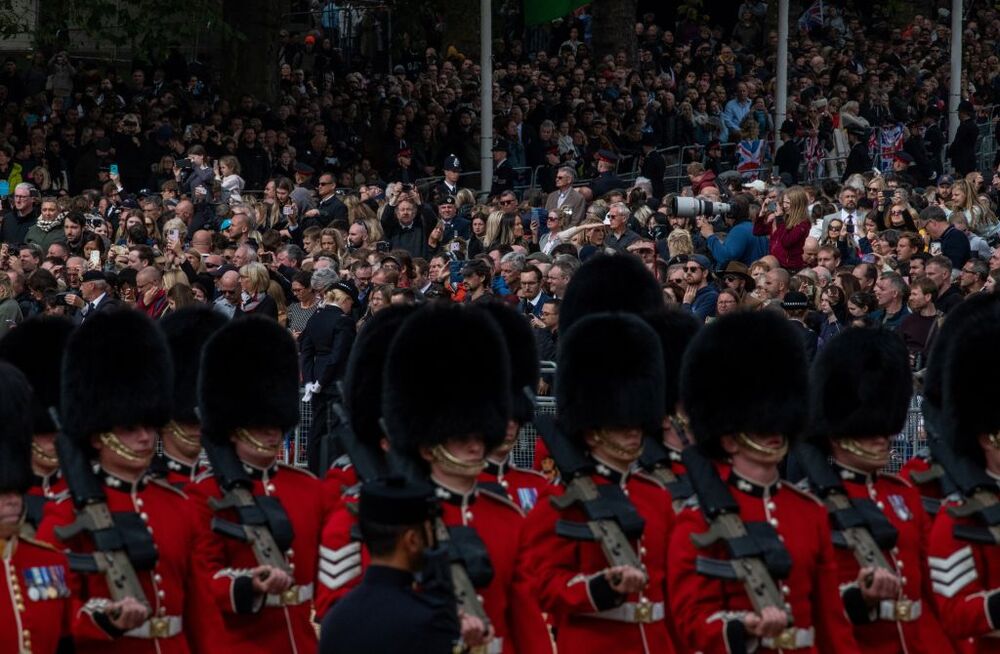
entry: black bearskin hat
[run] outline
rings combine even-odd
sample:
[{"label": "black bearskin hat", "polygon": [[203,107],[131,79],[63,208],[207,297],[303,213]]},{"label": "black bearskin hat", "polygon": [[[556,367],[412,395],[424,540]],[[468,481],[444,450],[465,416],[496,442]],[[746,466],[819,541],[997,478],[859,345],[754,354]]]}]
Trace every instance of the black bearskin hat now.
[{"label": "black bearskin hat", "polygon": [[416,310],[414,306],[404,305],[392,305],[373,315],[358,335],[353,345],[347,364],[344,380],[344,404],[349,416],[351,427],[358,441],[381,453],[379,442],[383,435],[380,420],[382,416],[382,396],[384,363],[391,343],[404,321]]},{"label": "black bearskin hat", "polygon": [[[509,357],[502,333],[491,318],[482,310],[456,305],[427,305],[406,320],[389,349],[383,380],[382,412],[393,449],[414,461],[420,462],[419,447],[443,444],[450,439],[477,435],[483,438],[487,451],[493,450],[503,442],[511,414]],[[448,353],[455,353],[475,362],[476,374],[464,375],[452,397],[441,388],[455,374],[455,361]],[[448,344],[446,349],[427,347],[428,343]]]},{"label": "black bearskin hat", "polygon": [[684,353],[701,326],[697,320],[691,313],[674,308],[665,306],[641,315],[653,329],[659,338],[663,357],[665,376],[665,412],[672,415],[680,399],[679,377]]},{"label": "black bearskin hat", "polygon": [[637,257],[623,255],[599,256],[588,260],[571,278],[560,306],[559,331],[564,334],[577,320],[591,313],[618,311],[637,314],[663,306],[664,302],[662,291],[654,276]]},{"label": "black bearskin hat", "polygon": [[61,416],[63,432],[73,440],[89,447],[89,437],[120,427],[141,426],[159,428],[170,420],[172,400],[169,390],[173,372],[168,347],[162,333],[146,315],[135,310],[122,309],[98,313],[83,323],[69,338],[63,363],[61,381]]},{"label": "black bearskin hat", "polygon": [[610,428],[640,427],[648,434],[659,433],[665,415],[663,358],[659,339],[651,327],[638,317],[623,313],[601,313],[581,318],[563,335],[559,353],[555,390],[559,423],[567,434],[579,440],[586,431]]},{"label": "black bearskin hat", "polygon": [[696,442],[711,456],[721,459],[724,455],[718,440],[724,435],[741,433],[782,434],[792,441],[802,430],[807,412],[807,362],[801,337],[786,318],[774,311],[732,313],[710,324],[695,337],[685,354],[681,375],[681,400]]},{"label": "black bearskin hat", "polygon": [[[954,450],[983,464],[983,454],[977,438],[981,435],[1000,433],[1000,405],[997,401],[994,383],[990,382],[989,374],[1000,365],[1000,351],[996,348],[1000,339],[1000,298],[994,297],[993,301],[980,303],[975,311],[961,314],[961,320],[952,333],[953,342],[949,350],[942,386],[943,411],[941,425],[943,435],[950,439]],[[955,319],[950,316],[945,323],[950,323]]]},{"label": "black bearskin hat", "polygon": [[174,365],[173,394],[174,399],[173,418],[180,423],[195,424],[200,422],[196,414],[197,400],[197,384],[202,350],[209,337],[226,324],[227,320],[222,314],[208,306],[193,306],[180,309],[163,317],[159,324],[167,339]]},{"label": "black bearskin hat", "polygon": [[912,394],[912,380],[907,349],[899,335],[887,330],[864,328],[853,328],[840,333],[825,346],[813,364],[810,381],[811,417],[809,424],[810,439],[826,450],[829,438],[852,438],[880,435],[895,435],[902,430],[906,420]]},{"label": "black bearskin hat", "polygon": [[26,492],[32,483],[31,452],[30,445],[33,431],[32,414],[24,409],[32,403],[32,390],[26,377],[17,367],[5,362],[0,362],[0,493],[11,492],[22,494]]},{"label": "black bearskin hat", "polygon": [[25,321],[0,340],[0,358],[9,362],[23,372],[32,388],[34,399],[32,409],[34,429],[39,433],[50,433],[58,431],[49,413],[49,407],[59,408],[60,379],[62,362],[67,342],[73,330],[73,323],[67,318],[52,316],[38,316]]},{"label": "black bearskin hat", "polygon": [[530,422],[534,416],[534,404],[525,393],[526,386],[534,397],[539,379],[539,359],[534,336],[531,326],[525,318],[508,306],[498,302],[493,302],[480,305],[494,319],[504,336],[510,358],[511,373],[512,419],[521,424]]},{"label": "black bearskin hat", "polygon": [[217,444],[226,445],[233,430],[240,428],[278,428],[284,431],[292,429],[299,422],[299,368],[296,344],[289,332],[272,319],[255,315],[231,321],[213,334],[203,348],[198,386],[198,396],[203,437]]}]

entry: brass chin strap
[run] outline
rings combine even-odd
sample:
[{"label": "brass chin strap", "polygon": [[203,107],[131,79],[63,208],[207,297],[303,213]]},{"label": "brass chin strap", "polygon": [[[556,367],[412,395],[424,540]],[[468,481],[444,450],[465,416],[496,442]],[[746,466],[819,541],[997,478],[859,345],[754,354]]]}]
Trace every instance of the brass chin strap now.
[{"label": "brass chin strap", "polygon": [[277,456],[280,452],[281,447],[279,441],[279,445],[275,447],[269,447],[251,434],[244,428],[240,428],[235,430],[237,438],[247,444],[259,453]]},{"label": "brass chin strap", "polygon": [[788,443],[784,436],[782,445],[776,448],[767,447],[758,443],[742,432],[737,434],[737,439],[741,445],[760,454],[776,459],[781,459],[788,453]]},{"label": "brass chin strap", "polygon": [[184,446],[194,449],[201,449],[201,444],[200,439],[194,438],[188,435],[187,431],[176,422],[172,420],[164,427],[170,434],[172,436]]},{"label": "brass chin strap", "polygon": [[860,446],[856,440],[852,439],[840,439],[839,444],[842,449],[854,455],[871,462],[876,463],[886,463],[889,457],[889,453],[887,450],[884,454],[871,451]]},{"label": "brass chin strap", "polygon": [[641,456],[643,449],[643,441],[640,439],[640,446],[633,448],[624,448],[614,443],[606,437],[609,432],[603,431],[595,431],[594,438],[597,443],[602,444],[621,458],[632,461],[636,460]]},{"label": "brass chin strap", "polygon": [[46,453],[36,442],[32,441],[31,447],[34,455],[39,461],[46,465],[58,467],[59,461],[58,457]]},{"label": "brass chin strap", "polygon": [[103,445],[122,458],[131,462],[140,462],[145,461],[148,457],[139,455],[132,449],[127,446],[112,432],[105,432],[100,434],[98,438]]},{"label": "brass chin strap", "polygon": [[486,465],[485,459],[471,462],[462,461],[449,452],[444,446],[439,444],[432,449],[432,454],[435,460],[451,473],[462,475],[477,475],[485,469]]}]

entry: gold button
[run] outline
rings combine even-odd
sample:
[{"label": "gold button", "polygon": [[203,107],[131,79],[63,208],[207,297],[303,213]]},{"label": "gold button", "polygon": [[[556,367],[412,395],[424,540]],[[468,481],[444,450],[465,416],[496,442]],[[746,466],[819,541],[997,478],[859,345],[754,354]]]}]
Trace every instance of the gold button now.
[{"label": "gold button", "polygon": [[297,586],[293,586],[282,593],[282,603],[286,605],[295,605],[298,600],[298,591]]},{"label": "gold button", "polygon": [[794,629],[790,628],[784,630],[775,640],[776,649],[792,649],[795,645],[795,638]]},{"label": "gold button", "polygon": [[153,638],[164,638],[168,636],[169,630],[169,623],[167,619],[159,617],[150,618],[150,633]]}]

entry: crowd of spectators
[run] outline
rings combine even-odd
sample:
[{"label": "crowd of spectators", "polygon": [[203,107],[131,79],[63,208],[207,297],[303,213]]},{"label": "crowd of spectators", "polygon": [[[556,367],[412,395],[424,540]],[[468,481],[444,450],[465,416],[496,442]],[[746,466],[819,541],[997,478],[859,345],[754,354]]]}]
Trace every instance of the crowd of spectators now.
[{"label": "crowd of spectators", "polygon": [[[218,95],[206,73],[175,55],[158,66],[137,66],[125,75],[60,53],[5,60],[0,78],[4,130],[0,130],[0,192],[6,209],[0,229],[0,336],[33,314],[71,314],[77,320],[124,303],[157,318],[191,303],[210,303],[230,317],[259,313],[281,321],[300,342],[305,386],[322,395],[333,393],[355,333],[376,312],[393,303],[501,300],[516,305],[536,329],[543,358],[555,358],[560,298],[578,267],[593,256],[639,256],[661,283],[665,302],[683,306],[705,321],[732,311],[777,308],[798,323],[812,353],[851,323],[883,324],[902,333],[919,368],[943,316],[969,294],[994,291],[1000,272],[997,232],[1000,172],[988,180],[976,165],[981,139],[974,120],[990,115],[1000,73],[994,49],[1000,30],[1000,15],[990,7],[976,8],[966,23],[963,126],[949,145],[941,123],[947,88],[948,16],[933,3],[898,28],[878,15],[846,13],[827,5],[823,27],[795,30],[790,41],[789,118],[777,131],[773,123],[775,41],[766,1],[740,3],[732,29],[723,30],[694,6],[680,7],[676,24],[658,25],[650,14],[636,20],[636,60],[624,50],[598,58],[591,47],[588,10],[506,40],[495,54],[494,183],[489,193],[477,193],[479,63],[448,45],[401,34],[390,72],[378,74],[364,56],[344,57],[335,27],[324,23],[304,33],[282,30],[277,57],[280,93],[270,105],[248,94],[231,103]],[[778,130],[785,141],[767,174],[742,175],[728,143],[748,139],[774,140]],[[889,170],[873,170],[866,133],[885,125],[901,125],[903,142]],[[684,146],[684,179],[668,185],[663,147]],[[723,207],[692,216],[677,210],[677,198],[700,198]],[[817,148],[843,157],[803,181]],[[621,174],[626,159],[636,174]]]}]

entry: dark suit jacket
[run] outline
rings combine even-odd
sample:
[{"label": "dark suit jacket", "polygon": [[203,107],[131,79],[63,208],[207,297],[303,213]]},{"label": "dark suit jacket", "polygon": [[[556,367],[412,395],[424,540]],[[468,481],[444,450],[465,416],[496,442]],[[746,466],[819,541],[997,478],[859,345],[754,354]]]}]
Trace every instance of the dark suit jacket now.
[{"label": "dark suit jacket", "polygon": [[528,301],[523,299],[518,302],[518,311],[524,315],[531,314],[535,316],[540,316],[543,305],[548,301],[552,299],[550,296],[543,292],[540,296],[538,302],[532,307]]},{"label": "dark suit jacket", "polygon": [[84,315],[82,311],[77,313],[80,324],[100,312],[114,311],[122,307],[121,301],[107,293],[94,308],[90,310]]},{"label": "dark suit jacket", "polygon": [[948,148],[948,155],[958,175],[963,176],[976,169],[976,154],[979,132],[974,119],[966,119],[959,124],[954,140]]},{"label": "dark suit jacket", "polygon": [[324,228],[330,226],[332,222],[340,220],[346,222],[348,215],[347,206],[334,195],[332,195],[320,201],[316,208],[320,211],[319,215],[304,219],[302,222],[303,229],[316,225]]},{"label": "dark suit jacket", "polygon": [[504,159],[499,165],[495,165],[493,173],[493,178],[490,195],[494,197],[499,196],[502,192],[514,189],[514,171],[509,159]]},{"label": "dark suit jacket", "polygon": [[301,368],[304,382],[309,383],[318,381],[322,389],[330,389],[334,382],[342,378],[345,371],[348,357],[355,338],[355,321],[338,307],[328,305],[319,308],[309,319],[299,339]]}]

